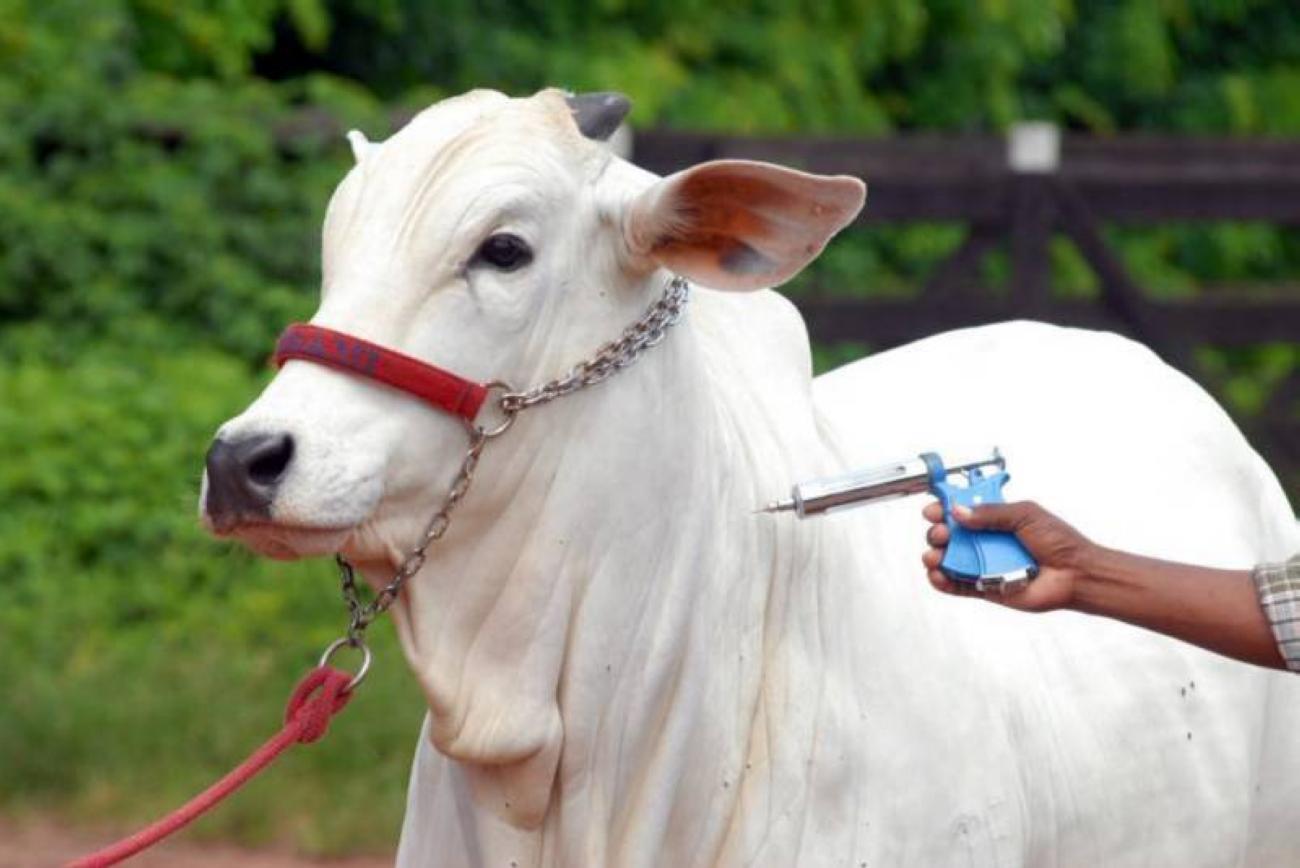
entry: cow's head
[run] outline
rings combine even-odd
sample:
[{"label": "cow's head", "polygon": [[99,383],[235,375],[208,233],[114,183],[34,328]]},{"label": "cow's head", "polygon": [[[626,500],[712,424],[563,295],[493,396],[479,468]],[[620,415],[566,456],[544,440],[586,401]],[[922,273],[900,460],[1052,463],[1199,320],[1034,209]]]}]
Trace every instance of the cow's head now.
[{"label": "cow's head", "polygon": [[[713,289],[746,290],[781,283],[802,268],[861,207],[864,186],[856,179],[819,177],[760,163],[729,161],[701,165],[661,180],[620,160],[598,141],[613,131],[627,110],[627,100],[611,95],[573,97],[550,90],[522,100],[480,90],[435,104],[382,144],[350,133],[356,162],[330,201],[324,225],[322,298],[312,323],[355,335],[483,382],[502,379],[520,388],[556,376],[635,320],[672,271]],[[249,409],[221,427],[209,452],[202,504],[204,521],[218,534],[236,536],[267,556],[298,557],[345,550],[360,560],[391,560],[414,541],[460,461],[467,437],[461,421],[382,385],[304,361],[289,361]]]}]

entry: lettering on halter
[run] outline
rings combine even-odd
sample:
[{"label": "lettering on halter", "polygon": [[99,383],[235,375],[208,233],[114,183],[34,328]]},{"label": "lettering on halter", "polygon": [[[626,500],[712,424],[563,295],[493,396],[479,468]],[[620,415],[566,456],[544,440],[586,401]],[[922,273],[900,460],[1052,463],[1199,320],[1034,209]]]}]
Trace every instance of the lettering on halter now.
[{"label": "lettering on halter", "polygon": [[369,377],[373,377],[379,365],[381,356],[375,348],[351,339],[345,335],[334,333],[327,336],[314,332],[289,331],[283,336],[280,350],[284,355],[306,356],[328,363],[348,368]]}]

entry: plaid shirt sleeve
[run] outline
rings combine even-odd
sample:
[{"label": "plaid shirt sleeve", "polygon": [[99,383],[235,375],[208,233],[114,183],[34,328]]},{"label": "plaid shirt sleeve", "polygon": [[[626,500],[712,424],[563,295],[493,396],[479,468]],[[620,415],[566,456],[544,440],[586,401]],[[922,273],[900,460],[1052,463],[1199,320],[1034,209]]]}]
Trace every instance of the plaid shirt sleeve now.
[{"label": "plaid shirt sleeve", "polygon": [[1300,672],[1300,554],[1291,557],[1286,563],[1261,564],[1252,571],[1261,606],[1268,620],[1282,656],[1291,671]]}]

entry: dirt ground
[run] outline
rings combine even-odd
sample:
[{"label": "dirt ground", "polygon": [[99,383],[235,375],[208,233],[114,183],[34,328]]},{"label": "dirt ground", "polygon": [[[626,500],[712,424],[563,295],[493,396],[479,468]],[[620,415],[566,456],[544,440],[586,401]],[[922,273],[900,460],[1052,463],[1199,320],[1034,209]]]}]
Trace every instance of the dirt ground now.
[{"label": "dirt ground", "polygon": [[[182,831],[178,837],[128,861],[133,868],[215,868],[238,866],[242,868],[385,868],[392,865],[392,859],[371,857],[330,860],[308,858],[277,850],[251,850],[222,844],[187,841]],[[113,835],[64,828],[45,820],[16,821],[0,817],[0,868],[48,868],[62,865],[74,858],[84,855],[115,840]]]}]

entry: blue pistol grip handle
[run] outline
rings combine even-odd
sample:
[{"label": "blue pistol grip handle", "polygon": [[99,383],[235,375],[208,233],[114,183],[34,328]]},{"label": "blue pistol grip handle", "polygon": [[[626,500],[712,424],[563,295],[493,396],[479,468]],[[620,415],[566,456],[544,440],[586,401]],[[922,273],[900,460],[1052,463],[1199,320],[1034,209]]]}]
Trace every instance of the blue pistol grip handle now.
[{"label": "blue pistol grip handle", "polygon": [[940,569],[950,580],[971,584],[997,583],[1032,578],[1038,573],[1038,564],[1013,534],[1001,531],[970,530],[958,523],[952,513],[953,507],[960,505],[972,508],[980,504],[1005,503],[1001,490],[1010,476],[1002,469],[987,475],[978,469],[968,472],[968,486],[957,486],[949,482],[947,472],[936,454],[927,453],[921,456],[929,468],[931,491],[941,503],[950,537]]}]

